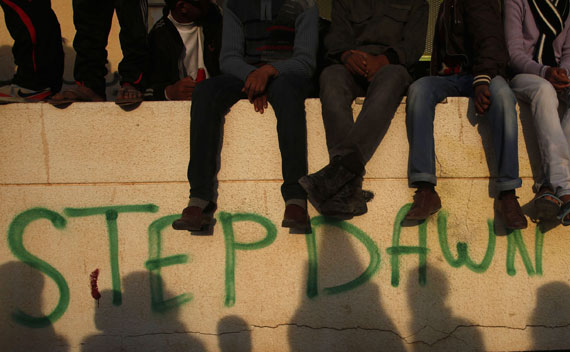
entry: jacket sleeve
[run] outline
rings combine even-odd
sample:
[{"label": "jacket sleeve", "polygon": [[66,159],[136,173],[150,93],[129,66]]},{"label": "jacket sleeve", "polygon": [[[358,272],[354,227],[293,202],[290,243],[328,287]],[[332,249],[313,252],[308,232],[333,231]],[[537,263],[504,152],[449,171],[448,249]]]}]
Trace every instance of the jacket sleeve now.
[{"label": "jacket sleeve", "polygon": [[505,4],[505,20],[504,25],[505,35],[510,61],[510,65],[516,73],[528,73],[543,76],[546,70],[546,66],[535,61],[532,56],[525,52],[524,47],[523,27],[524,25],[524,6],[521,0],[508,0]]},{"label": "jacket sleeve", "polygon": [[244,83],[249,74],[256,69],[256,67],[247,63],[244,59],[245,55],[245,39],[243,27],[239,19],[232,10],[231,10],[226,6],[224,10],[223,20],[222,41],[222,46],[220,56],[220,68],[223,73],[232,75],[244,81]]},{"label": "jacket sleeve", "polygon": [[502,19],[500,13],[499,4],[497,0],[479,0],[475,1],[467,0],[464,3],[464,15],[468,38],[473,44],[473,60],[472,67],[474,79],[473,86],[481,84],[490,84],[491,79],[498,75],[504,75],[508,59],[508,56],[505,45],[505,40]]},{"label": "jacket sleeve", "polygon": [[429,7],[425,0],[414,0],[411,11],[402,33],[402,39],[399,43],[388,48],[388,51],[393,50],[397,55],[397,62],[389,61],[392,63],[399,63],[409,68],[418,62],[418,61],[424,52],[427,30]]},{"label": "jacket sleeve", "polygon": [[164,47],[166,41],[162,38],[161,33],[164,34],[164,31],[153,28],[149,34],[150,61],[149,80],[149,88],[146,93],[147,96],[151,95],[153,100],[164,101],[162,100],[167,100],[164,93],[166,87],[176,82],[176,80],[169,79],[168,75],[166,74],[167,68],[173,65],[172,60],[177,62],[179,58],[167,58],[166,52],[167,54],[171,51]]},{"label": "jacket sleeve", "polygon": [[309,78],[313,76],[316,66],[316,58],[318,47],[318,24],[319,16],[316,4],[307,9],[298,16],[295,22],[295,35],[293,53],[292,57],[288,59],[271,63],[280,74],[287,73],[294,73]]},{"label": "jacket sleeve", "polygon": [[348,50],[355,49],[356,46],[355,35],[349,20],[350,8],[352,0],[332,0],[331,25],[329,32],[325,38],[325,47],[327,51],[326,56],[326,60],[336,63],[340,63],[340,57],[342,53]]},{"label": "jacket sleeve", "polygon": [[570,76],[570,16],[568,16],[564,29],[565,32],[566,30],[566,36],[565,41],[562,47],[562,51],[559,66],[562,68],[566,69],[568,75],[569,74]]}]

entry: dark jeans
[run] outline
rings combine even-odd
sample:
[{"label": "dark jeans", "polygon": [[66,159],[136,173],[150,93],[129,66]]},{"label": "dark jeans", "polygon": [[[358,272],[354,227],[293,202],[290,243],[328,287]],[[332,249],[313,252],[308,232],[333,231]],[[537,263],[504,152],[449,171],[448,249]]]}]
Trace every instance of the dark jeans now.
[{"label": "dark jeans", "polygon": [[52,9],[50,0],[36,0],[32,1],[24,0],[0,0],[0,4],[4,12],[6,25],[14,41],[12,50],[17,67],[17,71],[13,79],[13,83],[29,89],[37,90],[50,87],[53,92],[59,91],[62,85],[64,65],[64,55],[62,45],[60,26],[56,16]]},{"label": "dark jeans", "polygon": [[[343,65],[337,64],[326,68],[320,76],[320,96],[322,104],[322,112],[326,135],[328,149],[331,158],[337,155],[345,155],[355,152],[359,153],[363,163],[367,162],[373,155],[385,134],[404,94],[412,79],[406,69],[400,65],[388,65],[378,71],[370,84],[365,78],[353,76]],[[354,99],[359,96],[365,96],[366,98],[361,111],[356,121],[354,121],[351,105]]]},{"label": "dark jeans", "polygon": [[[193,94],[191,109],[190,138],[190,160],[188,168],[188,178],[191,188],[189,196],[215,202],[216,186],[217,162],[221,147],[220,142],[222,130],[222,123],[224,116],[237,101],[246,97],[242,90],[244,82],[236,77],[229,75],[222,75],[204,81],[197,85]],[[285,201],[292,199],[306,199],[306,193],[297,182],[299,178],[307,174],[307,153],[305,107],[304,102],[312,87],[311,80],[295,75],[281,74],[270,82],[267,89],[268,100],[275,112],[277,119],[277,130],[282,160],[282,172],[284,180],[281,191]],[[251,114],[256,114],[252,106]]]},{"label": "dark jeans", "polygon": [[118,20],[121,28],[119,38],[124,59],[118,64],[118,70],[121,77],[121,83],[127,82],[137,86],[144,86],[144,80],[143,73],[147,70],[149,63],[149,51],[147,37],[147,17],[148,9],[147,0],[73,0],[74,20],[76,31],[73,45],[77,55],[74,68],[74,74],[75,80],[94,90],[98,95],[105,97],[105,81],[107,57],[106,48],[114,11],[116,10]]},{"label": "dark jeans", "polygon": [[[436,185],[435,166],[435,154],[433,130],[433,125],[436,105],[446,97],[455,96],[461,96],[470,97],[473,93],[472,85],[473,81],[472,75],[452,75],[450,76],[434,76],[421,78],[410,86],[406,107],[406,118],[408,137],[410,146],[409,165],[409,184],[413,187],[416,182],[428,182]],[[498,192],[515,189],[521,186],[523,181],[519,178],[518,155],[518,139],[516,100],[514,95],[507,83],[501,76],[496,76],[491,82],[489,88],[491,95],[491,105],[486,113],[491,130],[497,165],[498,177],[495,183],[495,190]]]}]

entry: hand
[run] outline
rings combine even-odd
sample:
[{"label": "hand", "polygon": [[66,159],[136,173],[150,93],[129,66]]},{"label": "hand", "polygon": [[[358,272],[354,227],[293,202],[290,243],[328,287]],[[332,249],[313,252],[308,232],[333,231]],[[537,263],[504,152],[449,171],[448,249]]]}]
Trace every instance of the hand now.
[{"label": "hand", "polygon": [[259,114],[263,114],[265,109],[268,107],[267,98],[268,97],[264,94],[262,95],[260,95],[255,98],[254,99],[253,103],[255,111],[261,113]]},{"label": "hand", "polygon": [[570,81],[564,68],[556,67],[548,67],[545,74],[545,79],[549,81],[557,91],[559,91],[570,86]]},{"label": "hand", "polygon": [[165,88],[166,94],[170,100],[191,100],[192,98],[193,91],[196,85],[196,83],[192,77],[186,77],[171,85],[170,85]]},{"label": "hand", "polygon": [[353,50],[349,50],[344,52],[341,56],[341,62],[344,64],[348,71],[355,75],[366,77],[367,73],[367,63],[364,55],[367,55],[360,51]]},{"label": "hand", "polygon": [[490,100],[491,94],[489,88],[489,86],[485,84],[482,84],[475,87],[474,92],[474,101],[477,114],[484,114],[490,106]]},{"label": "hand", "polygon": [[366,59],[367,65],[367,73],[366,78],[371,82],[374,76],[380,69],[389,64],[389,62],[388,58],[384,55],[380,55],[376,56],[377,55],[365,54],[367,55]]},{"label": "hand", "polygon": [[244,86],[242,90],[248,97],[249,101],[252,103],[254,102],[254,98],[261,94],[265,91],[269,79],[277,75],[278,71],[270,64],[267,64],[251,72],[247,77]]}]

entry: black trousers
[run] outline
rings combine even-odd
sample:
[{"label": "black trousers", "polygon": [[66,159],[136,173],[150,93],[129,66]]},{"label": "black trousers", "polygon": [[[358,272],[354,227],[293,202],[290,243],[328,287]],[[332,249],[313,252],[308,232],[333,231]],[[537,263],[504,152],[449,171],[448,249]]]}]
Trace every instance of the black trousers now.
[{"label": "black trousers", "polygon": [[17,67],[17,71],[13,79],[13,83],[29,89],[39,90],[45,88],[50,88],[54,92],[60,91],[62,85],[64,64],[64,57],[60,27],[57,17],[51,8],[51,0],[0,0],[0,4],[4,12],[7,29],[14,40],[14,44],[12,50]]},{"label": "black trousers", "polygon": [[[217,162],[220,151],[220,142],[223,117],[238,100],[246,98],[245,94],[241,92],[244,82],[236,77],[229,75],[220,75],[202,82],[196,87],[193,96],[191,108],[190,141],[190,160],[188,170],[188,177],[191,189],[190,196],[210,201],[215,201],[217,191],[216,186]],[[302,187],[297,182],[299,178],[307,174],[307,152],[305,106],[304,101],[311,91],[313,86],[311,80],[294,75],[282,74],[270,82],[267,89],[267,97],[275,112],[277,120],[277,129],[282,161],[282,171],[284,182],[280,190],[285,201],[292,199],[306,199],[306,194]],[[251,114],[256,114],[252,106]]]},{"label": "black trousers", "polygon": [[73,45],[77,55],[74,68],[74,76],[76,81],[92,89],[101,96],[105,98],[105,81],[107,57],[106,48],[114,11],[115,11],[121,28],[119,38],[124,59],[119,63],[118,70],[121,77],[121,84],[129,83],[139,87],[144,87],[144,74],[147,69],[149,61],[149,51],[147,37],[147,21],[148,7],[147,0],[73,0],[74,20],[76,31]]}]

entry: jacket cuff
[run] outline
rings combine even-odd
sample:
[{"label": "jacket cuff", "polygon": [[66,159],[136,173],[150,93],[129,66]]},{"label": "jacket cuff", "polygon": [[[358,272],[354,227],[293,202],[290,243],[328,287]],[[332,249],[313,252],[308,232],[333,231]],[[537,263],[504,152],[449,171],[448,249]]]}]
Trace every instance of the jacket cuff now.
[{"label": "jacket cuff", "polygon": [[491,76],[482,74],[480,75],[475,76],[473,81],[472,86],[475,87],[479,85],[490,85],[491,80]]},{"label": "jacket cuff", "polygon": [[397,53],[393,48],[389,48],[384,54],[387,58],[390,64],[394,64],[395,65],[400,64],[400,62],[399,57]]}]

